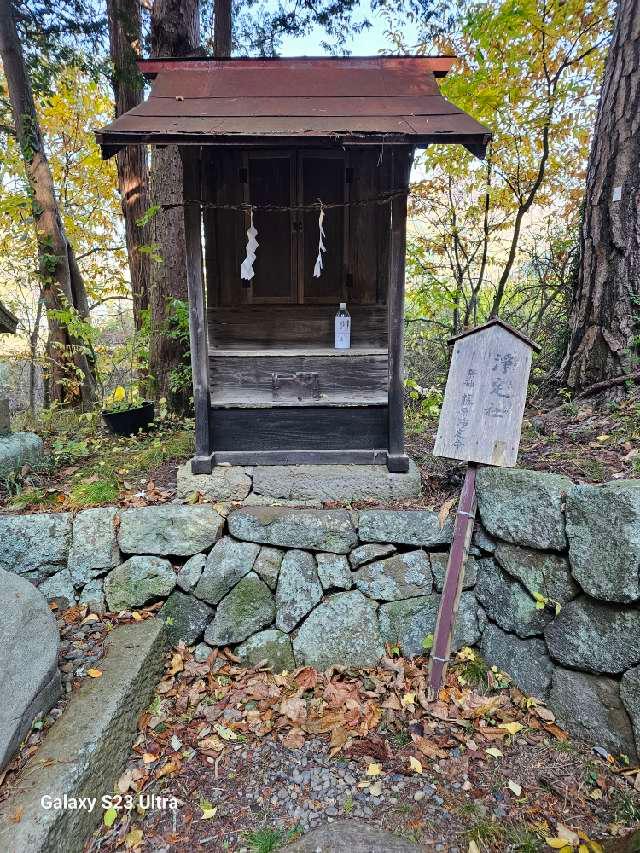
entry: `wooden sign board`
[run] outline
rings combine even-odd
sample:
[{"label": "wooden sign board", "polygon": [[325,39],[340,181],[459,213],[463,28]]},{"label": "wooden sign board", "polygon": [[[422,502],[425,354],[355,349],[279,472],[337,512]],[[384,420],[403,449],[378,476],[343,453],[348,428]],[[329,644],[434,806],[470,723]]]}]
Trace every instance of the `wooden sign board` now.
[{"label": "wooden sign board", "polygon": [[433,454],[437,456],[503,467],[512,467],[516,464],[533,349],[540,350],[538,346],[516,330],[496,318],[485,325],[461,334],[451,340],[455,341]]}]

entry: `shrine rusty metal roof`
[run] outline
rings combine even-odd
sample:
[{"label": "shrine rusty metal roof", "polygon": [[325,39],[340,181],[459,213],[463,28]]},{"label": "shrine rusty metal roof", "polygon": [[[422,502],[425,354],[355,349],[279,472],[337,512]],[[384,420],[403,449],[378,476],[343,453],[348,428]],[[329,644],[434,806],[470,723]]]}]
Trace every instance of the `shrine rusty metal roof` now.
[{"label": "shrine rusty metal roof", "polygon": [[278,144],[327,144],[327,140],[344,145],[381,144],[405,144],[421,147],[434,143],[460,143],[482,157],[491,132],[440,94],[436,78],[445,76],[456,58],[452,57],[395,56],[384,57],[265,59],[170,59],[140,60],[139,69],[153,83],[148,99],[95,133],[106,158],[127,144],[269,145]]}]

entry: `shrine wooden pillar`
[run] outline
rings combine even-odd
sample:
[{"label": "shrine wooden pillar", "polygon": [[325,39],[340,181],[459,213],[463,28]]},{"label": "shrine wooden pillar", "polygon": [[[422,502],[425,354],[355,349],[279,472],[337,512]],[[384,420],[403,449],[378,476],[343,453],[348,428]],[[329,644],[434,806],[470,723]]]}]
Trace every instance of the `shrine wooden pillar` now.
[{"label": "shrine wooden pillar", "polygon": [[[409,468],[409,457],[405,454],[404,441],[404,384],[403,367],[404,345],[404,290],[407,210],[407,196],[403,194],[393,198],[391,206],[389,241],[389,272],[387,297],[388,311],[388,459],[387,464],[389,472],[406,472]],[[410,173],[413,157],[413,148],[399,147],[393,151],[392,191],[408,189]]]},{"label": "shrine wooden pillar", "polygon": [[183,168],[183,190],[186,255],[186,270],[188,290],[190,343],[195,415],[195,454],[192,460],[192,473],[212,473],[213,455],[211,451],[208,361],[208,346],[201,236],[201,148],[197,146],[180,146],[180,152]]}]

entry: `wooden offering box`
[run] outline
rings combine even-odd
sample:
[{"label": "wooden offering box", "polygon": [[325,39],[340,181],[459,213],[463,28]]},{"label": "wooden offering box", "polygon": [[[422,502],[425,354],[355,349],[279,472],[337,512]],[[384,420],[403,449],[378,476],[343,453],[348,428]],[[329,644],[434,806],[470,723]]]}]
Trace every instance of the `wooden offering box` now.
[{"label": "wooden offering box", "polygon": [[[490,136],[487,130],[439,95],[436,78],[445,75],[454,60],[450,57],[380,57],[343,59],[223,60],[198,59],[141,61],[140,68],[154,82],[149,99],[96,134],[106,157],[128,144],[179,144],[183,165],[185,223],[196,428],[195,472],[210,472],[214,464],[378,463],[394,471],[407,471],[403,426],[404,263],[409,175],[415,149],[435,142],[458,143],[482,157]],[[351,318],[351,349],[334,349],[334,318],[340,302],[346,302]],[[252,211],[258,242],[251,281],[240,278]],[[325,250],[321,276],[313,276],[318,251],[320,202],[324,209]]]}]

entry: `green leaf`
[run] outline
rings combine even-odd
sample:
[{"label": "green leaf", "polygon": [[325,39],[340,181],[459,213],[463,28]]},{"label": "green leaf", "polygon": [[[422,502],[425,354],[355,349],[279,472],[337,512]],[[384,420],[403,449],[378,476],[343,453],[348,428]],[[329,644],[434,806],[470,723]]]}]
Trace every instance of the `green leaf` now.
[{"label": "green leaf", "polygon": [[118,814],[116,809],[113,806],[105,811],[103,818],[104,825],[108,828],[112,827],[116,819]]}]

